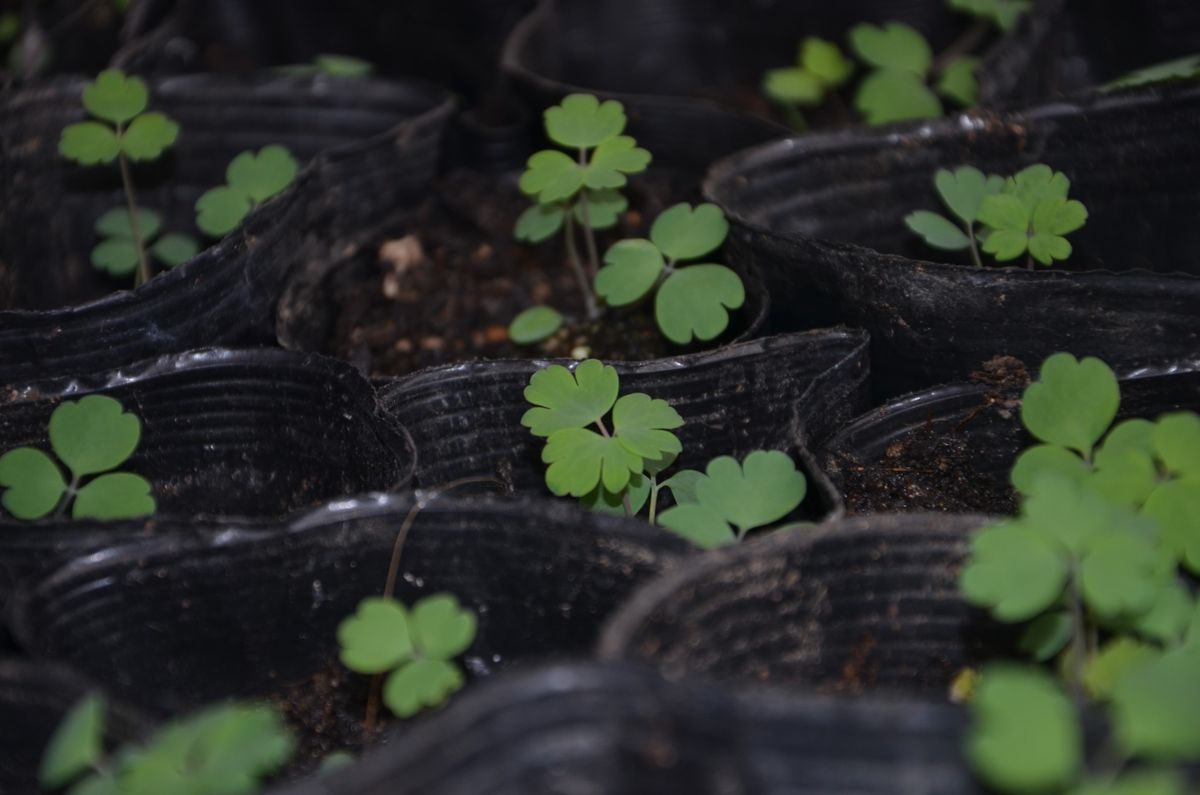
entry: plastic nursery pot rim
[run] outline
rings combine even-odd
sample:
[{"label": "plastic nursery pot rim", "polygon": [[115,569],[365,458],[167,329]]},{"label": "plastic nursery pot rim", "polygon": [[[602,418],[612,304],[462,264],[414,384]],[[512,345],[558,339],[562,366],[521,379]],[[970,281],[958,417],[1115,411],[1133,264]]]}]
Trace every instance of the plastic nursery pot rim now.
[{"label": "plastic nursery pot rim", "polygon": [[741,201],[731,193],[748,182],[747,172],[768,170],[773,164],[838,154],[868,157],[883,147],[892,147],[906,142],[915,145],[955,138],[993,127],[1023,128],[1038,122],[1052,123],[1062,117],[1149,106],[1172,96],[1200,99],[1200,87],[1174,89],[1170,86],[1113,94],[1089,95],[1077,101],[1050,102],[1011,112],[967,111],[943,118],[871,128],[813,133],[765,143],[724,157],[712,165],[702,183],[703,198],[720,206],[733,225],[756,235],[782,242],[806,239],[830,250],[870,257],[889,267],[939,271],[949,274],[971,274],[982,283],[993,281],[989,275],[1003,274],[1007,279],[1036,283],[1054,279],[1081,280],[1115,277],[1123,279],[1151,277],[1155,280],[1176,280],[1188,283],[1200,283],[1200,276],[1179,271],[1159,272],[1141,268],[1123,270],[1093,269],[1068,271],[1042,267],[1030,270],[1017,264],[988,264],[981,268],[972,265],[909,258],[855,243],[775,230],[737,208]]}]

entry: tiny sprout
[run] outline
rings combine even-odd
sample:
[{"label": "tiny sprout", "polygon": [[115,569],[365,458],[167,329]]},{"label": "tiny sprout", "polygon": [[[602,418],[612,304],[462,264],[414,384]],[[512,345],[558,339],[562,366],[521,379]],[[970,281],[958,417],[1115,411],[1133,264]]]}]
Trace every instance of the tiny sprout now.
[{"label": "tiny sprout", "polygon": [[766,73],[763,83],[763,90],[766,95],[790,110],[795,128],[803,129],[807,126],[798,108],[819,106],[834,92],[848,81],[854,72],[854,63],[847,59],[836,44],[816,37],[806,37],[798,49],[796,66],[771,70]]},{"label": "tiny sprout", "polygon": [[[139,444],[142,425],[136,415],[125,412],[120,402],[107,396],[89,395],[77,401],[62,402],[51,415],[48,429],[51,448],[72,476],[68,484],[55,460],[41,450],[33,447],[17,447],[0,456],[0,485],[6,488],[0,502],[7,511],[18,519],[31,520],[61,514],[71,503],[73,519],[89,518],[105,520],[132,518],[153,514],[156,507],[149,482],[141,476],[126,472],[110,472],[131,457]],[[89,475],[98,476],[84,483]]]},{"label": "tiny sprout", "polygon": [[196,222],[198,227],[210,236],[221,237],[236,228],[250,211],[283,191],[292,184],[298,171],[298,164],[289,151],[281,145],[267,145],[256,154],[251,151],[242,152],[231,161],[226,170],[226,184],[209,190],[199,197],[195,205],[197,213]]},{"label": "tiny sprout", "polygon": [[324,75],[332,77],[361,78],[371,76],[375,68],[370,62],[347,55],[335,54],[320,54],[315,57],[312,63],[306,63],[294,64],[276,67],[275,72],[290,76],[302,76]]},{"label": "tiny sprout", "polygon": [[[121,208],[113,208],[102,215],[96,222],[95,231],[102,236],[101,242],[92,250],[91,261],[95,267],[114,276],[127,276],[136,270],[138,263],[138,242],[134,237],[133,225],[128,210]],[[153,242],[149,252],[166,267],[173,268],[194,257],[198,250],[197,242],[188,235],[177,233],[168,233],[158,237],[162,224],[160,215],[152,210],[141,208],[138,212],[137,226],[142,235],[141,247]]]},{"label": "tiny sprout", "polygon": [[443,593],[423,598],[410,609],[392,597],[370,597],[361,602],[356,613],[342,621],[337,632],[343,665],[357,673],[370,674],[388,674],[383,690],[383,701],[393,713],[402,718],[411,717],[425,708],[438,706],[464,685],[464,675],[453,659],[468,649],[475,639],[477,624],[475,615],[461,606],[453,594]]}]

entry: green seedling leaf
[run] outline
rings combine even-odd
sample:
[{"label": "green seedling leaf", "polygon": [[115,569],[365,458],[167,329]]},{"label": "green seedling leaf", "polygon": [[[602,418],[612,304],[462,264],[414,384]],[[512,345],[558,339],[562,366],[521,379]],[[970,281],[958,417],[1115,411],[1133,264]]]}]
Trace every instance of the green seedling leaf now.
[{"label": "green seedling leaf", "polygon": [[1004,189],[1004,179],[997,175],[985,175],[982,171],[970,166],[963,166],[954,170],[940,169],[936,172],[934,181],[937,192],[948,209],[965,224],[972,224],[977,220],[980,206],[986,196],[998,194]]},{"label": "green seedling leaf", "polygon": [[1154,520],[1158,525],[1164,547],[1186,568],[1193,573],[1200,574],[1200,520],[1200,477],[1193,476],[1161,484],[1147,499],[1142,509],[1144,514]]},{"label": "green seedling leaf", "polygon": [[1028,793],[1060,790],[1076,782],[1082,763],[1082,738],[1072,703],[1049,675],[1037,669],[993,665],[984,671],[972,702],[973,723],[967,741],[967,754],[973,768],[990,787],[1009,793]]},{"label": "green seedling leaf", "polygon": [[1044,360],[1039,380],[1028,387],[1023,394],[1021,413],[1022,421],[1031,434],[1041,441],[1066,447],[1077,451],[1086,458],[1090,458],[1093,447],[1114,420],[1120,401],[1119,385],[1111,369],[1102,361],[1093,357],[1078,360],[1070,353],[1057,353]]},{"label": "green seedling leaf", "polygon": [[425,598],[416,603],[411,612],[411,619],[415,624],[416,630],[413,634],[418,641],[422,655],[443,660],[452,659],[467,650],[475,639],[477,628],[477,619],[471,611],[462,608],[457,598],[453,594],[439,593]]},{"label": "green seedling leaf", "polygon": [[741,464],[729,456],[718,457],[709,462],[704,476],[695,483],[695,492],[699,503],[717,514],[734,526],[743,534],[751,529],[768,525],[781,519],[799,506],[805,495],[807,486],[805,477],[786,453],[773,450],[758,450],[747,455]]},{"label": "green seedling leaf", "polygon": [[49,423],[49,436],[53,450],[76,478],[113,469],[125,461],[137,447],[141,434],[141,422],[135,414],[125,412],[119,401],[103,395],[88,395],[77,401],[66,401],[59,405],[52,414]]},{"label": "green seedling leaf", "polygon": [[1156,487],[1158,480],[1158,473],[1152,457],[1146,453],[1132,449],[1110,448],[1106,446],[1100,448],[1095,455],[1095,471],[1089,479],[1093,491],[1106,496],[1110,501],[1133,507],[1141,506]]},{"label": "green seedling leaf", "polygon": [[851,47],[864,62],[876,68],[902,71],[923,79],[933,63],[932,49],[926,39],[914,28],[898,22],[889,22],[882,26],[865,23],[854,26],[849,33]]},{"label": "green seedling leaf", "polygon": [[542,150],[532,155],[527,162],[527,168],[520,178],[519,187],[525,193],[533,197],[540,205],[562,201],[575,195],[584,185],[585,171],[577,162],[561,151],[553,150]]},{"label": "green seedling leaf", "polygon": [[642,471],[642,458],[631,451],[616,438],[605,437],[589,429],[570,427],[554,431],[549,436],[542,455],[543,462],[549,465],[546,474],[547,487],[557,496],[584,497],[601,483],[608,492],[618,493],[625,489],[632,475]]},{"label": "green seedling leaf", "polygon": [[911,231],[922,237],[928,245],[945,250],[962,250],[970,247],[970,239],[963,229],[943,216],[930,211],[921,210],[911,213],[905,217],[905,222]]},{"label": "green seedling leaf", "polygon": [[39,782],[43,789],[57,789],[65,786],[96,767],[103,758],[102,742],[103,738],[105,705],[102,698],[95,694],[88,694],[76,703],[53,733],[41,760],[39,775]]},{"label": "green seedling leaf", "polygon": [[468,648],[474,640],[477,629],[477,620],[473,613],[463,608],[453,594],[434,594],[416,603],[409,616],[409,633],[414,643],[416,657],[391,673],[384,685],[383,700],[393,712],[401,717],[410,717],[425,707],[432,707],[443,703],[448,696],[462,687],[464,680],[461,670],[450,660]]},{"label": "green seedling leaf", "polygon": [[570,148],[589,149],[621,134],[627,122],[622,104],[614,100],[608,100],[601,103],[595,96],[584,94],[572,94],[564,98],[559,106],[549,108],[544,112],[545,128],[550,138],[559,145]]},{"label": "green seedling leaf", "polygon": [[314,60],[314,64],[319,71],[327,75],[335,77],[361,78],[370,76],[374,71],[374,67],[370,62],[347,55],[335,54],[320,54]]},{"label": "green seedling leaf", "polygon": [[[575,202],[573,209],[574,216],[579,223],[594,229],[606,229],[616,225],[620,216],[628,207],[628,200],[619,192],[615,190],[587,190],[580,193],[580,199]],[[586,206],[586,219],[584,212]]]},{"label": "green seedling leaf", "polygon": [[192,259],[199,251],[198,243],[191,236],[179,233],[169,233],[162,236],[150,249],[152,255],[169,268],[174,268]]},{"label": "green seedling leaf", "polygon": [[1148,538],[1153,537],[1152,524],[1126,507],[1114,504],[1088,487],[1051,475],[1044,479],[1023,504],[1022,516],[1026,524],[1047,539],[1058,544],[1064,553],[1079,558],[1089,553],[1096,544],[1112,535],[1130,535]]},{"label": "green seedling leaf", "polygon": [[151,484],[144,478],[133,473],[118,472],[100,475],[77,491],[72,509],[72,518],[79,519],[116,520],[152,515],[156,509],[156,503],[151,493]]},{"label": "green seedling leaf", "polygon": [[1061,446],[1049,444],[1040,444],[1026,449],[1017,457],[1010,475],[1011,484],[1022,494],[1032,496],[1041,485],[1054,483],[1056,479],[1064,479],[1077,485],[1087,482],[1092,475],[1091,469],[1078,455]]},{"label": "green seedling leaf", "polygon": [[1105,92],[1167,82],[1200,78],[1200,54],[1187,56],[1136,70],[1120,78],[1101,87],[1100,91]]},{"label": "green seedling leaf", "polygon": [[1195,609],[1195,603],[1188,589],[1178,582],[1171,582],[1159,591],[1154,604],[1148,612],[1138,618],[1131,624],[1131,628],[1142,636],[1159,642],[1169,647],[1180,644],[1183,640]]},{"label": "green seedling leaf", "polygon": [[508,331],[510,339],[515,343],[521,345],[537,343],[551,336],[562,326],[563,316],[551,307],[539,306],[522,311],[510,324]]},{"label": "green seedling leaf", "polygon": [[285,147],[278,145],[269,145],[260,149],[257,155],[250,151],[240,153],[228,165],[226,175],[228,187],[245,196],[256,206],[284,191],[294,181],[299,169],[298,163]]},{"label": "green seedling leaf", "polygon": [[692,260],[713,252],[723,244],[730,227],[723,212],[717,205],[706,203],[693,207],[685,202],[673,206],[662,212],[656,219],[650,230],[650,239],[666,257],[674,261]]},{"label": "green seedling leaf", "polygon": [[350,753],[346,751],[333,751],[324,757],[318,767],[317,776],[327,776],[352,765],[355,761],[355,757]]},{"label": "green seedling leaf", "polygon": [[1112,718],[1119,747],[1127,755],[1158,761],[1189,760],[1200,755],[1200,676],[1200,649],[1182,648],[1164,654],[1159,658],[1128,673],[1117,682],[1111,693]]},{"label": "green seedling leaf", "polygon": [[[123,238],[132,240],[134,236],[129,211],[123,208],[112,208],[98,218],[94,227],[96,232],[107,237]],[[161,217],[158,213],[148,209],[139,209],[137,213],[138,226],[143,239],[149,240],[155,236],[161,228]]]},{"label": "green seedling leaf", "polygon": [[648,476],[655,477],[662,472],[673,465],[678,458],[678,453],[666,453],[657,458],[647,458],[643,464],[643,470]]},{"label": "green seedling leaf", "polygon": [[221,237],[236,228],[253,207],[249,198],[241,193],[226,186],[220,186],[207,191],[198,198],[195,206],[197,213],[196,224],[205,233],[214,237]]},{"label": "green seedling leaf", "polygon": [[109,775],[102,774],[90,776],[77,784],[69,790],[69,795],[124,795],[116,779]]},{"label": "green seedling leaf", "polygon": [[684,503],[675,506],[659,514],[659,523],[702,549],[713,549],[735,543],[737,537],[732,527],[716,513],[697,503]]},{"label": "green seedling leaf", "polygon": [[1028,654],[1037,662],[1044,662],[1053,658],[1066,647],[1073,634],[1070,614],[1066,611],[1057,610],[1042,614],[1033,620],[1026,628],[1019,641],[1019,648]]},{"label": "green seedling leaf", "polygon": [[1152,436],[1153,449],[1168,472],[1179,477],[1200,476],[1200,416],[1191,412],[1180,412],[1166,415],[1160,418],[1153,427]]},{"label": "green seedling leaf", "polygon": [[819,105],[823,101],[826,91],[826,86],[818,75],[798,67],[790,67],[770,70],[764,75],[763,92],[769,97],[780,102],[809,106]]},{"label": "green seedling leaf", "polygon": [[988,609],[996,620],[1007,623],[1021,622],[1033,618],[1057,602],[1068,579],[1068,567],[1051,540],[1020,521],[1008,521],[979,530],[972,539],[970,556],[960,575],[959,586],[968,602],[976,606]]},{"label": "green seedling leaf", "polygon": [[1162,654],[1157,648],[1129,637],[1116,637],[1101,648],[1098,654],[1086,662],[1083,679],[1083,683],[1089,695],[1094,699],[1100,701],[1107,700],[1120,680],[1129,673],[1157,659]]},{"label": "green seedling leaf", "polygon": [[695,470],[686,469],[677,472],[662,485],[670,489],[675,501],[679,505],[699,502],[696,493],[696,484],[705,474]]},{"label": "green seedling leaf", "polygon": [[602,142],[597,146],[588,165],[583,169],[584,183],[589,189],[609,189],[618,188],[625,185],[627,181],[626,174],[644,171],[652,159],[647,150],[637,147],[634,138],[627,136],[618,136]]},{"label": "green seedling leaf", "polygon": [[161,113],[151,112],[137,116],[120,137],[120,147],[129,158],[136,161],[156,159],[178,139],[179,125]]},{"label": "green seedling leaf", "polygon": [[[524,398],[535,406],[526,411],[520,423],[537,436],[548,437],[557,430],[569,428],[582,428],[598,421],[614,406],[619,390],[619,379],[615,370],[597,360],[586,360],[576,367],[574,373],[559,365],[552,365],[535,372],[524,392]],[[589,488],[575,496],[582,496]],[[619,487],[610,490],[620,491]]]},{"label": "green seedling leaf", "polygon": [[652,398],[644,393],[632,393],[617,400],[612,412],[614,433],[625,448],[642,459],[653,461],[676,456],[683,450],[679,439],[669,430],[683,426],[683,419],[666,401]]},{"label": "green seedling leaf", "polygon": [[1087,212],[1083,204],[1077,201],[1053,197],[1044,200],[1035,208],[1032,218],[1032,227],[1033,233],[1028,242],[1029,250],[1034,259],[1044,265],[1052,265],[1055,260],[1064,260],[1070,257],[1073,246],[1062,236],[1082,227],[1087,218]]},{"label": "green seedling leaf", "polygon": [[984,251],[995,256],[998,261],[1009,261],[1024,255],[1028,249],[1030,242],[1029,228],[1031,221],[1031,210],[1016,196],[1008,194],[986,196],[981,203],[977,219],[988,226],[990,230],[982,247]]},{"label": "green seedling leaf", "polygon": [[94,82],[90,83],[83,89],[83,105],[92,115],[115,124],[124,124],[142,113],[147,107],[149,96],[145,83],[140,78],[127,76],[120,69],[108,69],[100,73]]},{"label": "green seedling leaf", "polygon": [[375,597],[362,600],[354,615],[342,620],[337,631],[341,662],[356,673],[370,674],[383,673],[414,657],[415,650],[409,629],[408,611],[403,605],[394,599]]},{"label": "green seedling leaf", "polygon": [[604,255],[605,266],[597,273],[595,284],[596,293],[612,306],[624,306],[635,302],[644,297],[657,283],[665,264],[659,248],[648,239],[629,239],[616,242]]},{"label": "green seedling leaf", "polygon": [[1102,452],[1113,453],[1124,451],[1140,452],[1152,456],[1155,452],[1153,438],[1155,423],[1144,419],[1136,418],[1123,421],[1114,426],[1105,438],[1101,449],[1097,454],[1097,458]]},{"label": "green seedling leaf", "polygon": [[56,508],[67,488],[67,484],[55,462],[41,450],[29,447],[20,447],[9,451],[0,457],[0,486],[5,488],[0,504],[17,519],[32,520],[44,517]]},{"label": "green seedling leaf", "polygon": [[1031,215],[1036,208],[1045,200],[1053,198],[1067,199],[1070,181],[1065,174],[1055,171],[1045,164],[1035,164],[1023,169],[1006,181],[1004,192],[1019,199]]},{"label": "green seedling leaf", "polygon": [[417,659],[390,674],[383,687],[383,701],[393,713],[402,718],[412,717],[425,708],[439,706],[452,694],[462,688],[465,680],[461,671],[455,664],[443,660],[431,659]]},{"label": "green seedling leaf", "polygon": [[938,93],[964,107],[972,107],[977,104],[980,90],[976,72],[981,62],[979,58],[968,56],[961,56],[950,62],[942,72],[938,80],[936,88]]},{"label": "green seedling leaf", "polygon": [[923,83],[921,78],[910,72],[898,69],[879,69],[874,71],[861,82],[855,98],[855,107],[870,125],[879,125],[902,121],[935,118],[943,116],[943,108],[936,94]]},{"label": "green seedling leaf", "polygon": [[112,129],[98,122],[88,121],[70,125],[63,129],[59,144],[59,153],[64,157],[84,165],[92,165],[111,162],[116,159],[121,148],[120,141]]},{"label": "green seedling leaf", "polygon": [[94,267],[116,277],[127,276],[136,270],[139,262],[136,244],[131,238],[115,238],[102,241],[93,248],[90,259]]},{"label": "green seedling leaf", "polygon": [[824,87],[836,87],[845,83],[854,72],[854,63],[846,58],[837,44],[817,37],[809,36],[802,41],[798,54],[798,64],[807,72],[815,76]]},{"label": "green seedling leaf", "polygon": [[955,9],[969,13],[992,22],[1004,33],[1012,32],[1021,16],[1033,8],[1032,0],[950,0],[950,6]]},{"label": "green seedling leaf", "polygon": [[649,479],[643,475],[639,474],[631,476],[629,484],[625,491],[621,493],[609,492],[599,485],[581,499],[581,504],[588,509],[610,514],[624,516],[626,512],[625,507],[625,497],[629,500],[631,513],[636,516],[647,502],[652,488]]},{"label": "green seedling leaf", "polygon": [[1163,558],[1151,540],[1134,533],[1110,533],[1092,543],[1080,567],[1080,584],[1085,603],[1101,621],[1112,622],[1143,615],[1151,609],[1167,582],[1169,571],[1163,564]]},{"label": "green seedling leaf", "polygon": [[712,340],[724,332],[729,322],[729,311],[739,308],[745,302],[745,288],[739,276],[729,268],[716,264],[700,264],[687,267],[672,273],[658,290],[655,302],[655,316],[659,328],[670,341],[681,345],[690,343],[694,337],[702,341]]},{"label": "green seedling leaf", "polygon": [[526,209],[519,217],[514,230],[514,236],[521,241],[531,243],[540,243],[554,236],[562,227],[565,216],[565,211],[561,203],[535,204]]}]

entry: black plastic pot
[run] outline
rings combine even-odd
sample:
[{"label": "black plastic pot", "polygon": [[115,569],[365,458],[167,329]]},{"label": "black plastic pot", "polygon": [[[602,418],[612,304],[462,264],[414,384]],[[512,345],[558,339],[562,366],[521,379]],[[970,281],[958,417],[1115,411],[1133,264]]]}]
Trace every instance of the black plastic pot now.
[{"label": "black plastic pot", "polygon": [[[1015,512],[1016,500],[1008,477],[1018,453],[1037,442],[1022,427],[1018,412],[1024,384],[1019,381],[999,385],[953,384],[906,396],[863,415],[830,438],[814,456],[843,496],[849,513],[912,510]],[[1181,410],[1200,411],[1200,358],[1168,367],[1136,371],[1121,379],[1121,404],[1119,418],[1142,417],[1152,420],[1165,413]],[[1036,364],[1030,368],[1036,378]]]},{"label": "black plastic pot", "polygon": [[[1071,104],[1044,105],[1013,116],[970,115],[882,132],[866,131],[790,139],[735,155],[715,165],[706,182],[705,194],[725,208],[733,223],[726,256],[758,266],[770,288],[778,326],[788,328],[850,323],[870,331],[877,392],[883,397],[963,378],[996,355],[1009,355],[1031,363],[1059,350],[1099,356],[1115,367],[1138,366],[1193,356],[1200,341],[1200,270],[1193,252],[1200,246],[1200,194],[1194,177],[1200,157],[1200,140],[1189,132],[1200,118],[1200,90],[1165,88]],[[1034,162],[1045,162],[1072,178],[1072,194],[1089,206],[1090,222],[1070,237],[1075,250],[1069,266],[1031,269],[929,262],[936,254],[906,228],[903,217],[912,210],[940,208],[932,180],[937,168],[971,164],[990,171],[1008,173]]]},{"label": "black plastic pot", "polygon": [[387,748],[372,752],[350,770],[278,791],[278,795],[380,795],[395,793],[427,793],[431,795],[566,795],[573,792],[594,795],[825,795],[829,793],[959,795],[978,792],[958,752],[965,713],[953,706],[907,701],[860,702],[767,689],[737,692],[698,681],[670,682],[641,667],[591,663],[545,667],[496,679],[419,728],[397,735]]},{"label": "black plastic pot", "polygon": [[[39,795],[42,791],[37,785],[37,774],[41,758],[50,737],[70,708],[86,694],[96,689],[93,684],[64,666],[23,660],[0,659],[0,790],[8,795]],[[116,743],[139,739],[150,730],[150,720],[121,703],[108,700],[106,704],[106,739]]]},{"label": "black plastic pot", "polygon": [[503,66],[538,111],[576,91],[622,101],[630,118],[629,132],[661,162],[702,173],[715,158],[788,134],[789,130],[769,118],[770,107],[759,89],[765,71],[794,63],[797,45],[807,34],[843,41],[847,29],[860,22],[904,21],[924,32],[938,51],[962,30],[965,18],[952,13],[941,0],[859,0],[839,3],[755,2],[731,3],[714,0],[623,0],[602,3],[541,1],[536,11],[518,25],[504,47]]},{"label": "black plastic pot", "polygon": [[348,366],[323,357],[272,350],[235,351],[212,349],[156,359],[96,375],[12,386],[8,405],[0,406],[0,451],[28,444],[49,451],[47,420],[60,401],[97,393],[113,396],[143,421],[142,439],[136,452],[121,468],[149,478],[158,507],[156,519],[114,523],[44,520],[32,523],[0,518],[0,606],[15,584],[73,557],[159,533],[218,537],[228,526],[207,517],[251,517],[240,524],[247,527],[344,496],[403,488],[412,478],[415,454],[409,435],[390,418],[379,413],[372,386]]},{"label": "black plastic pot", "polygon": [[982,101],[988,106],[1020,106],[1048,98],[1073,95],[1094,90],[1141,67],[1149,66],[1200,52],[1200,5],[1190,0],[1145,0],[1136,4],[1117,0],[1038,0],[1029,23],[998,45],[989,58],[988,79],[981,87]]},{"label": "black plastic pot", "polygon": [[841,520],[815,528],[779,533],[692,559],[636,592],[605,626],[598,649],[601,657],[637,660],[653,665],[670,678],[700,673],[723,681],[801,686],[831,692],[897,692],[946,698],[949,683],[963,668],[1011,650],[1011,632],[963,602],[956,583],[971,531],[988,520],[972,515],[909,514]]},{"label": "black plastic pot", "polygon": [[[686,421],[677,432],[684,448],[678,466],[703,469],[710,459],[721,454],[740,457],[756,449],[782,449],[795,456],[808,472],[811,487],[803,509],[807,517],[821,517],[841,510],[837,499],[828,490],[823,476],[810,465],[806,451],[846,422],[856,406],[865,406],[868,371],[865,335],[855,330],[838,330],[774,336],[728,346],[715,351],[633,364],[613,363],[621,377],[621,394],[639,391],[668,401]],[[519,423],[529,405],[522,394],[532,374],[546,363],[534,361],[468,363],[427,370],[383,384],[379,395],[384,408],[411,433],[418,452],[417,483],[432,486],[474,475],[498,475],[526,493],[543,494],[545,466],[540,459],[543,443]]]},{"label": "black plastic pot", "polygon": [[[0,312],[0,370],[8,380],[92,370],[200,345],[274,342],[275,307],[290,279],[343,253],[363,232],[412,203],[426,187],[434,171],[442,131],[452,103],[436,90],[406,84],[295,78],[243,82],[194,75],[153,82],[152,106],[176,118],[184,129],[172,153],[137,178],[141,205],[162,210],[167,229],[192,230],[193,202],[201,192],[221,182],[227,162],[240,151],[280,142],[304,162],[324,151],[286,193],[250,215],[240,228],[187,264],[136,289],[66,309]],[[61,127],[82,118],[78,79],[29,88],[7,99],[0,129],[0,163],[9,179],[3,202],[4,232],[0,250],[0,306],[42,309],[79,302],[113,288],[89,263],[95,218],[123,200],[99,171],[69,165],[56,154]]]},{"label": "black plastic pot", "polygon": [[[412,504],[408,495],[335,503],[267,534],[234,529],[207,539],[164,537],[74,561],[15,599],[12,626],[19,643],[36,658],[69,661],[118,696],[156,713],[173,713],[229,696],[263,696],[313,674],[336,660],[335,628],[363,598],[382,591],[395,538]],[[463,500],[449,496],[428,502],[414,522],[403,551],[396,596],[408,602],[433,592],[450,591],[478,615],[478,636],[463,660],[474,678],[533,658],[584,653],[593,643],[600,623],[634,587],[692,548],[680,538],[643,522],[580,511],[566,500]]]}]

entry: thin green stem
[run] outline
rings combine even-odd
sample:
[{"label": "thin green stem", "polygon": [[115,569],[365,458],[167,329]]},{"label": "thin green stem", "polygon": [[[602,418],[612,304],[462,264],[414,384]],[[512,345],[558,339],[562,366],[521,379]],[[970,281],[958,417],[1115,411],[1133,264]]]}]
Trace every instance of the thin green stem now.
[{"label": "thin green stem", "polygon": [[[129,214],[131,228],[138,257],[138,270],[135,279],[135,287],[148,282],[152,276],[141,232],[137,209],[136,197],[128,161],[123,151],[118,150],[118,162]],[[123,134],[122,125],[118,122],[115,129],[119,140]]]},{"label": "thin green stem", "polygon": [[[631,518],[634,514],[630,498],[628,493],[628,489],[622,494],[622,501],[626,516]],[[604,438],[612,438],[602,419],[598,419],[594,422],[601,434]],[[603,483],[599,485],[603,489]]]},{"label": "thin green stem", "polygon": [[53,518],[60,518],[77,493],[77,489],[79,484],[79,479],[76,475],[68,485],[63,494],[53,514]]},{"label": "thin green stem", "polygon": [[966,228],[970,243],[970,252],[972,257],[973,263],[977,268],[983,266],[978,247],[973,223],[967,223]]},{"label": "thin green stem", "polygon": [[[581,215],[581,222],[588,258],[588,270],[591,280],[595,280],[599,267],[599,257],[594,232],[591,226],[589,204],[587,194],[587,188],[582,188],[579,195],[579,204]],[[585,149],[579,149],[578,161],[582,169],[587,167],[588,161]]]},{"label": "thin green stem", "polygon": [[654,525],[656,520],[658,496],[661,486],[658,484],[656,476],[650,476],[651,490],[649,500],[648,519],[650,524]]},{"label": "thin green stem", "polygon": [[1087,630],[1078,580],[1079,571],[1077,562],[1072,560],[1068,595],[1070,604],[1072,629],[1070,655],[1070,689],[1077,706],[1082,707],[1084,703],[1083,681],[1084,669],[1087,658]]},{"label": "thin green stem", "polygon": [[565,239],[569,262],[576,277],[584,302],[588,321],[595,321],[600,315],[590,284],[581,262],[574,237],[574,217],[572,209],[568,208],[565,215],[564,226]]}]

